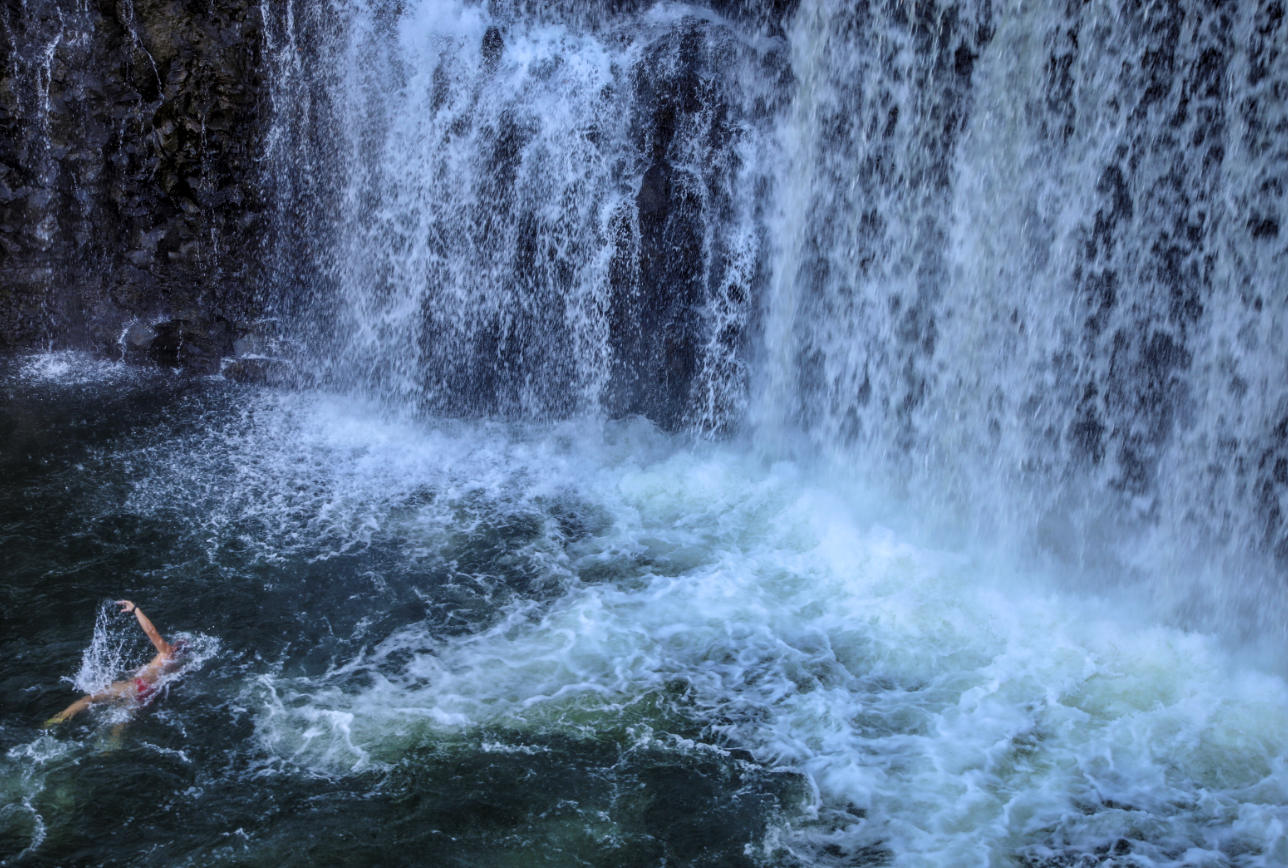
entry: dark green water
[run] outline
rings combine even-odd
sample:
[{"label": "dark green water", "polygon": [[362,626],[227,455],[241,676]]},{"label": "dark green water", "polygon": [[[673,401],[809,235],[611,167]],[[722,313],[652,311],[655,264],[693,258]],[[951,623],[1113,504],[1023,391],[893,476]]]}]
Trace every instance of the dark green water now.
[{"label": "dark green water", "polygon": [[[1153,622],[1123,603],[1060,594],[1039,575],[990,574],[989,560],[914,544],[860,511],[865,495],[783,463],[768,465],[734,445],[679,441],[638,420],[533,426],[464,420],[398,419],[347,396],[277,391],[48,353],[0,361],[0,595],[0,862],[5,866],[191,865],[750,866],[1275,866],[1288,862],[1288,690],[1280,677],[1231,658],[1214,638]],[[40,724],[94,685],[125,676],[150,654],[138,626],[108,603],[132,598],[167,636],[187,635],[196,650],[185,668],[150,704],[95,708],[51,731]]]},{"label": "dark green water", "polygon": [[[72,357],[4,359],[0,375],[0,544],[5,552],[0,601],[0,678],[6,696],[0,721],[0,864],[25,866],[114,865],[742,865],[763,861],[744,852],[764,848],[766,834],[809,799],[801,777],[764,770],[746,754],[704,749],[711,732],[686,710],[684,684],[634,697],[632,709],[591,709],[582,726],[461,726],[429,733],[401,732],[379,761],[337,765],[275,749],[266,717],[276,702],[299,706],[313,685],[357,696],[379,679],[398,676],[411,656],[488,627],[513,609],[543,605],[576,579],[549,565],[605,519],[582,514],[574,497],[442,493],[428,486],[379,505],[383,520],[445,496],[458,525],[444,528],[439,549],[416,553],[395,533],[360,534],[363,516],[328,516],[338,497],[325,453],[285,450],[259,418],[291,400],[222,381],[125,370]],[[93,710],[51,732],[39,724],[80,695],[71,685],[106,599],[135,599],[168,637],[178,630],[198,637],[202,658],[156,700],[143,708]],[[113,617],[108,635],[126,643],[131,666],[147,661],[145,642],[130,617]],[[398,632],[414,634],[415,643],[353,665]],[[247,475],[256,459],[299,463]],[[630,728],[644,721],[652,731],[647,740]]]}]

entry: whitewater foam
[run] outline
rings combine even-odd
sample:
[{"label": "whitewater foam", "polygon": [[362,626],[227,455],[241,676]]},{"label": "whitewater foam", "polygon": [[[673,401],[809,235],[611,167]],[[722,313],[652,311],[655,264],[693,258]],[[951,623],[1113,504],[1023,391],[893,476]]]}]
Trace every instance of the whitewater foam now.
[{"label": "whitewater foam", "polygon": [[[1181,864],[1186,853],[1248,851],[1277,859],[1288,796],[1284,762],[1288,693],[1279,677],[1238,667],[1213,638],[1149,623],[1113,600],[1087,600],[1045,589],[1037,576],[989,576],[970,558],[910,543],[891,530],[861,522],[846,493],[823,488],[786,464],[769,468],[727,447],[681,445],[638,424],[545,437],[489,426],[459,430],[470,450],[419,448],[445,435],[400,428],[398,437],[364,435],[369,446],[336,479],[394,478],[441,474],[460,457],[485,481],[481,497],[518,500],[572,488],[607,519],[548,563],[563,590],[552,597],[511,596],[478,632],[447,636],[422,624],[406,625],[320,675],[265,674],[243,700],[262,709],[256,724],[262,749],[297,768],[330,775],[393,766],[418,745],[494,729],[568,733],[622,740],[686,727],[698,742],[749,750],[760,763],[805,771],[817,786],[821,808],[864,815],[826,833],[839,847],[889,847],[900,864],[970,865],[999,853],[1087,855],[1122,838],[1160,864]],[[804,847],[821,833],[802,825],[793,840]]]}]

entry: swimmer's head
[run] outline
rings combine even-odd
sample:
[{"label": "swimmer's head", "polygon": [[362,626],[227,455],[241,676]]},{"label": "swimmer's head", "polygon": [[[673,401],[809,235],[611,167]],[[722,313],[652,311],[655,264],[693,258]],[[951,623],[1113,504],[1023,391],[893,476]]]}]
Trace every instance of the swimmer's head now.
[{"label": "swimmer's head", "polygon": [[191,644],[187,639],[179,638],[170,644],[170,658],[175,660],[180,659],[187,655],[191,650]]}]

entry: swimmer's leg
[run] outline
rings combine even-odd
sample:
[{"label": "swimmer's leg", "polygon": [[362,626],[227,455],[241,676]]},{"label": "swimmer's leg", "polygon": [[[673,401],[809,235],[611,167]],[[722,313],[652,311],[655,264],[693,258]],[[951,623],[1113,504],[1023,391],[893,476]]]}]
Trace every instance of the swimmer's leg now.
[{"label": "swimmer's leg", "polygon": [[102,694],[95,694],[86,696],[71,705],[63,711],[45,721],[44,726],[50,727],[70,719],[101,698]]},{"label": "swimmer's leg", "polygon": [[115,750],[120,747],[122,739],[123,730],[127,725],[129,721],[122,721],[113,726],[108,740],[104,747],[105,751]]}]

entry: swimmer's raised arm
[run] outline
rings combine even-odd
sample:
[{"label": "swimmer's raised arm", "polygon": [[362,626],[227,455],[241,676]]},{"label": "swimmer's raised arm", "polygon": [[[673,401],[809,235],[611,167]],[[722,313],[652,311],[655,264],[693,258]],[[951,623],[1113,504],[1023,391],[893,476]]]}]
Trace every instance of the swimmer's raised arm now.
[{"label": "swimmer's raised arm", "polygon": [[122,613],[133,613],[158,652],[157,656],[149,663],[135,672],[130,678],[112,683],[104,690],[85,696],[46,722],[45,726],[52,726],[71,718],[94,703],[113,701],[133,700],[140,704],[146,703],[157,692],[159,679],[175,670],[181,662],[185,651],[188,647],[188,640],[181,637],[172,645],[164,640],[149,619],[130,600],[117,600]]},{"label": "swimmer's raised arm", "polygon": [[165,641],[148,618],[135,604],[128,600],[119,600],[115,603],[121,606],[122,613],[134,613],[140,625],[160,654],[169,655],[172,650],[171,645]]}]

